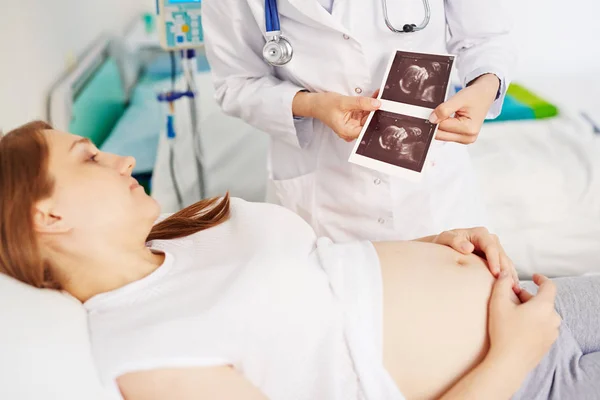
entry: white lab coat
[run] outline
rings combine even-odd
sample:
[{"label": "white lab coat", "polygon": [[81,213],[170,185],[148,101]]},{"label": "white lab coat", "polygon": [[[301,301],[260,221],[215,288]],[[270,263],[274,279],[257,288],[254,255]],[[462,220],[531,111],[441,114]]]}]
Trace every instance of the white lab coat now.
[{"label": "white lab coat", "polygon": [[[265,42],[264,0],[206,0],[203,4],[203,25],[208,59],[212,69],[217,99],[225,113],[236,116],[272,136],[270,159],[273,179],[280,202],[307,220],[319,234],[340,242],[359,239],[378,240],[401,240],[434,234],[446,229],[483,225],[483,211],[466,146],[435,141],[425,176],[419,183],[413,183],[349,163],[348,158],[355,143],[344,142],[330,129],[318,120],[292,118],[292,98],[301,89],[317,92],[332,91],[347,95],[371,95],[381,84],[390,54],[397,49],[409,51],[458,54],[457,67],[463,85],[484,73],[493,73],[502,79],[500,96],[490,111],[490,117],[496,116],[500,110],[514,58],[508,34],[511,26],[505,0],[431,0],[431,22],[425,30],[411,34],[393,34],[385,24],[380,0],[335,0],[331,15],[315,0],[278,0],[282,32],[292,43],[294,50],[293,60],[284,67],[272,67],[262,60],[262,49]],[[388,0],[388,13],[393,24],[400,27],[405,23],[419,23],[423,17],[423,6],[421,0]]]}]

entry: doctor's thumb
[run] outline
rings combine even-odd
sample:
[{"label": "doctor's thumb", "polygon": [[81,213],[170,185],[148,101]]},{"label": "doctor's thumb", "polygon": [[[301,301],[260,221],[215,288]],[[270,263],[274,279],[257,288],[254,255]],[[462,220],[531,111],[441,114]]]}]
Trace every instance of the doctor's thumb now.
[{"label": "doctor's thumb", "polygon": [[343,100],[342,105],[345,109],[350,110],[354,110],[373,111],[377,110],[381,106],[381,102],[377,99],[367,97],[359,96],[345,96]]},{"label": "doctor's thumb", "polygon": [[456,107],[453,103],[452,99],[445,102],[436,107],[429,117],[429,121],[433,124],[438,124],[445,120],[449,118],[456,112],[459,107]]}]

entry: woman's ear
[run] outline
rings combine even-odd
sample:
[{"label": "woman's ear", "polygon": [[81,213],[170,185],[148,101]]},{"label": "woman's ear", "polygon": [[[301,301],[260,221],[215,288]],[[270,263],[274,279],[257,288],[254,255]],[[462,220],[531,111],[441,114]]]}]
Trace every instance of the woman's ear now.
[{"label": "woman's ear", "polygon": [[47,199],[38,203],[35,208],[33,220],[34,224],[34,230],[39,233],[56,234],[69,232],[70,228],[65,222],[61,216],[53,212],[53,203],[51,199]]}]

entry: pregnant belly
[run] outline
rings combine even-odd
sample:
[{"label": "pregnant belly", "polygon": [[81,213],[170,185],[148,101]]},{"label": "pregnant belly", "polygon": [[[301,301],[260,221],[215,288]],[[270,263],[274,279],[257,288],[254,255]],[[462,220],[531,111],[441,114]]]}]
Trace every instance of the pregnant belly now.
[{"label": "pregnant belly", "polygon": [[[487,328],[488,302],[494,280],[483,260],[475,255],[464,256],[448,247],[420,242],[375,243],[382,269],[384,300],[383,305],[384,365],[407,399],[432,399],[440,395],[481,361],[489,347]],[[513,301],[518,302],[515,295]]]}]

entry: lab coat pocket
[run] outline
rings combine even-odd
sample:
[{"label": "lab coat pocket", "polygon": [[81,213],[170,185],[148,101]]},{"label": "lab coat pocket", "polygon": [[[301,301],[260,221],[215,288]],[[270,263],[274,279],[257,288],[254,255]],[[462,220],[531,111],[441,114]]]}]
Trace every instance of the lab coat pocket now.
[{"label": "lab coat pocket", "polygon": [[315,227],[315,173],[311,172],[291,179],[273,180],[276,195],[281,205],[296,213],[312,226]]}]

